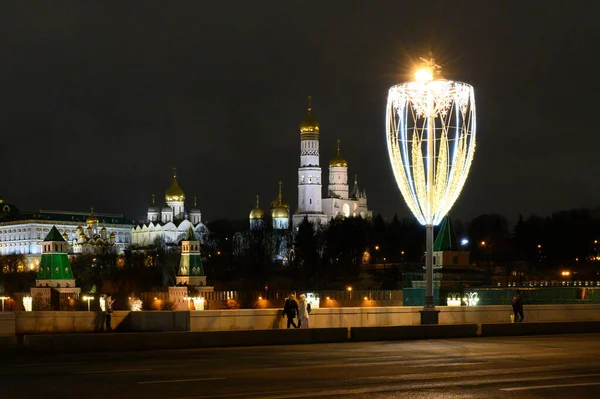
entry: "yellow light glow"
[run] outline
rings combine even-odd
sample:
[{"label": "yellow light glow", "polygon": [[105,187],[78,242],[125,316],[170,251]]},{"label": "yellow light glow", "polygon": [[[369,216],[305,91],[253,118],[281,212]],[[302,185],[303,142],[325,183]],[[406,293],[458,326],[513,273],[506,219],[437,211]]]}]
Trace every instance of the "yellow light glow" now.
[{"label": "yellow light glow", "polygon": [[481,246],[485,246],[486,244],[486,242],[485,241],[481,241]]},{"label": "yellow light glow", "polygon": [[261,295],[260,297],[259,295],[258,300],[262,300],[263,299]]},{"label": "yellow light glow", "polygon": [[347,291],[352,291],[352,287],[350,285],[348,288],[347,286]]},{"label": "yellow light glow", "polygon": [[415,73],[415,78],[417,82],[425,83],[426,82],[433,80],[433,71],[429,68],[419,68]]},{"label": "yellow light glow", "polygon": [[367,299],[368,301],[368,297],[364,297],[365,302]]},{"label": "yellow light glow", "polygon": [[326,300],[330,300],[330,297],[328,296],[327,295]]},{"label": "yellow light glow", "polygon": [[379,250],[379,246],[377,244],[375,247],[375,250],[379,251],[377,250]]}]

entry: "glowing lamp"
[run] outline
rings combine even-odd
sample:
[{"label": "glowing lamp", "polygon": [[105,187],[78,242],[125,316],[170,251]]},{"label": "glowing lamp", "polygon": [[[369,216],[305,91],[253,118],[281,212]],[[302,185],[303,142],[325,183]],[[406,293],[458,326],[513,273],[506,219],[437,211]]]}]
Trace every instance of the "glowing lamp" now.
[{"label": "glowing lamp", "polygon": [[437,324],[438,319],[433,300],[433,230],[447,214],[457,199],[466,181],[474,155],[476,126],[474,90],[472,86],[462,82],[434,78],[434,73],[441,68],[431,59],[421,59],[422,65],[415,74],[415,81],[400,84],[390,87],[388,95],[386,122],[386,131],[389,157],[397,184],[408,207],[420,223],[426,226],[426,287],[425,306],[422,313],[422,324]]}]

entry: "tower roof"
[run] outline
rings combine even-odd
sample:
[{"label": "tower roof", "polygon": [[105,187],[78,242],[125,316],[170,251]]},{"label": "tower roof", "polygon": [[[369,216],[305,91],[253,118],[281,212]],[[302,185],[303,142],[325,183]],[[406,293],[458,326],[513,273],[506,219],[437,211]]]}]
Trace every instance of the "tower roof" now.
[{"label": "tower roof", "polygon": [[252,209],[249,215],[249,218],[254,220],[263,219],[264,217],[264,211],[260,208],[259,203],[259,196],[257,193],[256,200],[256,207]]},{"label": "tower roof", "polygon": [[186,240],[189,241],[196,241],[195,233],[191,225],[190,225],[187,232]]},{"label": "tower roof", "polygon": [[435,251],[459,251],[458,246],[456,242],[456,238],[454,230],[452,224],[448,215],[446,215],[443,220],[439,231],[436,237],[433,249]]},{"label": "tower roof", "polygon": [[341,140],[337,139],[337,156],[330,160],[329,166],[332,167],[348,167],[348,163],[345,159],[341,157],[340,152]]},{"label": "tower roof", "polygon": [[65,242],[62,235],[59,232],[55,226],[53,226],[44,240],[46,242],[50,241],[55,242]]},{"label": "tower roof", "polygon": [[313,118],[312,113],[312,97],[308,96],[308,114],[306,118],[301,122],[300,126],[300,130],[302,139],[312,140],[314,139],[318,139],[319,127],[319,123]]},{"label": "tower roof", "polygon": [[91,224],[97,224],[99,221],[97,217],[94,213],[94,210],[92,206],[90,209],[90,214],[86,219],[86,224],[90,225]]},{"label": "tower roof", "polygon": [[183,191],[178,184],[176,173],[176,169],[174,167],[173,172],[173,181],[170,187],[166,190],[165,197],[166,202],[183,202],[185,199],[185,195]]},{"label": "tower roof", "polygon": [[276,198],[271,204],[271,214],[272,218],[289,218],[289,204],[282,199],[282,183],[280,180],[279,185],[278,195]]}]

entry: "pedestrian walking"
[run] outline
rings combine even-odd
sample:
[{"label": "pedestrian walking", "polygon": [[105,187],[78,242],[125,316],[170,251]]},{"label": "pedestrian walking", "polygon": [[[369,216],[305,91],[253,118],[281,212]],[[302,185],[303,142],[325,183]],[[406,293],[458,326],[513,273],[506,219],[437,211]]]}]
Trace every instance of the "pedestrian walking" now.
[{"label": "pedestrian walking", "polygon": [[300,294],[300,300],[298,314],[298,322],[299,328],[309,328],[309,321],[310,305],[306,298],[305,294]]},{"label": "pedestrian walking", "polygon": [[295,299],[295,295],[291,294],[286,301],[284,306],[283,315],[287,317],[287,328],[289,329],[291,325],[295,328],[298,328],[293,319],[296,318],[298,313],[298,304]]},{"label": "pedestrian walking", "polygon": [[108,333],[112,332],[111,319],[113,308],[114,299],[112,297],[110,293],[107,293],[105,301],[105,318],[106,330]]},{"label": "pedestrian walking", "polygon": [[512,300],[512,304],[514,316],[514,322],[522,322],[524,318],[523,307],[523,301],[522,294],[521,290],[516,290],[514,296]]}]

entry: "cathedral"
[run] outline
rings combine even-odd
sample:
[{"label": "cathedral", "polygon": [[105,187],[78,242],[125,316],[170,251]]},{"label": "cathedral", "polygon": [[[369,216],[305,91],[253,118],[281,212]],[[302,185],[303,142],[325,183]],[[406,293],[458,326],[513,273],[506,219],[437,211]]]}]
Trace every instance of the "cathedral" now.
[{"label": "cathedral", "polygon": [[146,223],[140,224],[134,227],[131,232],[132,246],[143,247],[153,245],[157,238],[163,238],[167,244],[173,244],[185,238],[190,227],[192,227],[198,238],[204,239],[208,233],[206,226],[201,221],[201,213],[197,206],[195,196],[193,208],[186,212],[185,207],[185,194],[178,184],[176,170],[174,170],[172,183],[165,193],[165,204],[162,208],[156,205],[155,196],[152,194],[152,202],[147,212],[147,218]]},{"label": "cathedral", "polygon": [[329,163],[329,174],[327,196],[322,199],[322,180],[319,156],[319,148],[320,128],[319,124],[312,115],[312,109],[311,98],[309,97],[308,115],[302,122],[300,126],[300,167],[298,171],[298,208],[293,217],[293,226],[295,230],[305,218],[316,225],[326,225],[330,219],[338,217],[353,217],[372,218],[372,213],[367,206],[367,199],[365,190],[359,189],[357,176],[355,176],[352,189],[349,189],[348,180],[348,162],[341,156],[340,139],[337,143],[337,154]]}]

